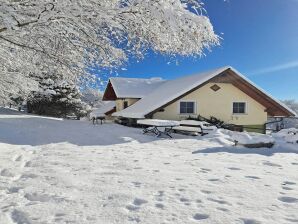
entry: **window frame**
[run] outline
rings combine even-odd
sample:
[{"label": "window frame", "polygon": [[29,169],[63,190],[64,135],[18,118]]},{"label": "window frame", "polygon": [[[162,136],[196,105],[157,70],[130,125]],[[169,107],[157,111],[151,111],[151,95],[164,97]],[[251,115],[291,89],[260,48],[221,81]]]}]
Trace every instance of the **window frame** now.
[{"label": "window frame", "polygon": [[[248,103],[244,101],[233,101],[232,104],[232,114],[235,115],[247,115],[248,107]],[[234,113],[234,103],[244,103],[245,108],[244,106],[244,112],[242,113]]]},{"label": "window frame", "polygon": [[[193,100],[180,100],[178,106],[178,114],[181,115],[193,115],[197,114],[197,102]],[[181,103],[193,103],[193,112],[191,113],[181,113]]]}]

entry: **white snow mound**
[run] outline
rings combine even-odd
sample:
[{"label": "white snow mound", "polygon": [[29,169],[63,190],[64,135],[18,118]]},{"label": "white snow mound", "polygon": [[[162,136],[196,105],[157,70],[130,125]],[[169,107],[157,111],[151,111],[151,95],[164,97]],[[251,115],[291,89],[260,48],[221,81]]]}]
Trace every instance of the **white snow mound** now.
[{"label": "white snow mound", "polygon": [[233,132],[232,136],[230,137],[234,140],[232,141],[236,141],[241,144],[251,144],[268,143],[274,143],[275,141],[273,137],[268,135],[260,134],[256,133],[238,132]]}]

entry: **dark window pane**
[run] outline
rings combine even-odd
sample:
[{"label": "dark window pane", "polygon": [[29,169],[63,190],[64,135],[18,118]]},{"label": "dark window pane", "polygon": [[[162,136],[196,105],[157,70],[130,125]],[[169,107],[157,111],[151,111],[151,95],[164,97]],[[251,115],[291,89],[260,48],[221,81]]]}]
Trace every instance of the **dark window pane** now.
[{"label": "dark window pane", "polygon": [[194,104],[194,102],[187,102],[187,106],[188,108],[191,107],[192,108]]},{"label": "dark window pane", "polygon": [[186,113],[187,113],[187,111],[186,107],[180,107],[180,112],[181,114]]},{"label": "dark window pane", "polygon": [[180,112],[181,114],[185,113],[192,114],[195,112],[194,107],[195,103],[194,105],[194,102],[180,102]]},{"label": "dark window pane", "polygon": [[246,112],[246,103],[240,102],[237,102],[233,103],[233,113],[242,113],[242,114]]},{"label": "dark window pane", "polygon": [[180,102],[180,107],[182,107],[186,108],[187,106],[187,102]]},{"label": "dark window pane", "polygon": [[187,113],[194,113],[194,108],[192,107],[188,107],[187,109]]},{"label": "dark window pane", "polygon": [[183,114],[181,113],[186,113],[186,109],[187,107],[186,102],[180,102],[180,113]]}]

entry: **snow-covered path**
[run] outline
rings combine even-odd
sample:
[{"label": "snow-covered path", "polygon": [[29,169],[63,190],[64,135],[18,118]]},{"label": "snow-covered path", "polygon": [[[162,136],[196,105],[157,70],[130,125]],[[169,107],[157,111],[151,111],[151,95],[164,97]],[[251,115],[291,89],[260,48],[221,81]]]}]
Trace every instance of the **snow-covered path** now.
[{"label": "snow-covered path", "polygon": [[93,126],[86,122],[54,120],[48,118],[26,117],[16,114],[14,119],[5,114],[0,116],[0,224],[74,223],[78,224],[91,223],[101,224],[118,223],[239,223],[247,224],[266,223],[298,223],[298,154],[281,149],[263,149],[248,151],[224,145],[220,137],[191,137],[177,136],[173,139],[159,139],[141,134],[141,130],[124,127],[113,124],[106,124],[102,126]]}]

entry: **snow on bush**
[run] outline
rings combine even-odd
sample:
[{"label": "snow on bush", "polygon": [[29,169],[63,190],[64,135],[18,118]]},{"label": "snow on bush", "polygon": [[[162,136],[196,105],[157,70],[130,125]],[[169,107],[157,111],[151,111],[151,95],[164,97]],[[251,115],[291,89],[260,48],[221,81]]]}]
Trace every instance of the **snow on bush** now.
[{"label": "snow on bush", "polygon": [[231,136],[232,140],[240,144],[246,145],[250,144],[269,143],[274,143],[275,141],[273,137],[268,135],[260,134],[256,133],[238,132],[233,132]]},{"label": "snow on bush", "polygon": [[284,129],[280,131],[277,133],[271,134],[276,138],[280,138],[285,140],[286,142],[295,144],[296,142],[298,145],[298,129],[294,128],[290,128],[288,129]]}]

